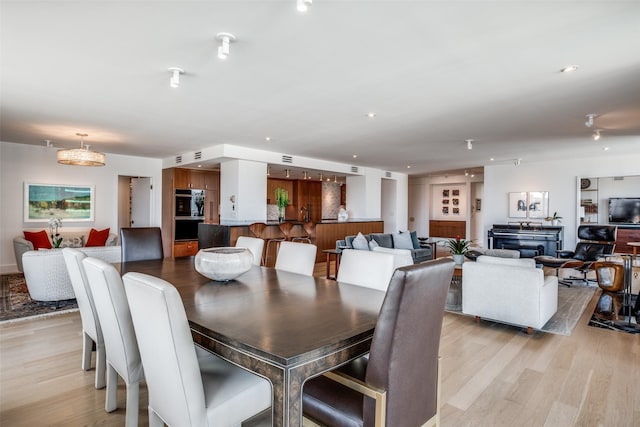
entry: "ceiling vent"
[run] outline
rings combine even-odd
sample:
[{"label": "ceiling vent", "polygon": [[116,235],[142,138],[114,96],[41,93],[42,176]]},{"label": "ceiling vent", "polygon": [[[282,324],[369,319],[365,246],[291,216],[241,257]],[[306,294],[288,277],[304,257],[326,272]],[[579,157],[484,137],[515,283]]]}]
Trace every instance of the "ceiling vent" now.
[{"label": "ceiling vent", "polygon": [[624,179],[624,177],[622,176],[616,176],[618,177],[614,177],[614,181],[623,181]]},{"label": "ceiling vent", "polygon": [[292,158],[291,156],[283,155],[282,158],[282,163],[287,163],[292,164],[293,162]]},{"label": "ceiling vent", "polygon": [[176,156],[175,161],[176,164],[182,163],[182,156]]},{"label": "ceiling vent", "polygon": [[352,166],[351,168],[351,172],[354,173],[358,173],[358,167],[356,166]]},{"label": "ceiling vent", "polygon": [[194,160],[200,160],[202,157],[202,152],[200,151],[194,153]]},{"label": "ceiling vent", "polygon": [[391,172],[387,171],[385,173],[385,177],[387,178],[391,178],[392,175]]}]

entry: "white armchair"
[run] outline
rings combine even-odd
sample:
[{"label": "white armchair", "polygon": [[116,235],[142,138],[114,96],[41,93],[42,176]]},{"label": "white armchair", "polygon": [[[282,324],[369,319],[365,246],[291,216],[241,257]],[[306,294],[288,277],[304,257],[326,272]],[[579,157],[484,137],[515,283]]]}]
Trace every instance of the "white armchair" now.
[{"label": "white armchair", "polygon": [[514,259],[485,256],[479,256],[476,262],[465,262],[463,266],[462,287],[462,313],[528,328],[529,333],[533,329],[541,329],[557,310],[557,303],[558,281],[556,276],[544,276],[543,270],[535,267],[535,261],[531,259]]}]

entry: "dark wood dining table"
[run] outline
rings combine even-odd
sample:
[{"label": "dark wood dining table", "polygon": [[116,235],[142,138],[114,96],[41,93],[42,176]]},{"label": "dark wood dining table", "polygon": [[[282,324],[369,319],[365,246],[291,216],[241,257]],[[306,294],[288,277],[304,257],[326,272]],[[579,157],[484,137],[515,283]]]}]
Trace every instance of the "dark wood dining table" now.
[{"label": "dark wood dining table", "polygon": [[268,379],[272,386],[273,397],[272,412],[274,426],[302,426],[302,389],[305,381],[368,352],[379,312],[385,293],[379,291],[329,280],[256,266],[231,282],[214,282],[195,271],[193,257],[123,263],[118,266],[121,273],[140,272],[162,278],[176,286],[182,298],[192,332],[194,342],[237,365]]}]

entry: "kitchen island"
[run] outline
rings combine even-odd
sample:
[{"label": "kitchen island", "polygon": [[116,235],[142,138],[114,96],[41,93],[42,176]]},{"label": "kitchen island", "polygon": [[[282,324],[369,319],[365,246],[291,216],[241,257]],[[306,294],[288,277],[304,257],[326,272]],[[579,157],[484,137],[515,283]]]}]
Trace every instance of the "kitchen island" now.
[{"label": "kitchen island", "polygon": [[[343,222],[335,220],[324,220],[316,223],[316,234],[314,243],[318,248],[315,262],[323,262],[325,255],[322,250],[335,248],[335,241],[343,239],[348,235],[356,235],[359,231],[364,234],[375,233],[382,233],[384,228],[384,221],[377,219],[351,219]],[[253,236],[248,227],[252,223],[261,221],[224,222],[220,224],[208,223],[206,222],[199,224],[198,233],[199,248],[234,246],[239,236]],[[279,236],[279,223],[275,221],[267,221],[266,238]],[[303,223],[298,221],[288,221],[301,228]]]}]

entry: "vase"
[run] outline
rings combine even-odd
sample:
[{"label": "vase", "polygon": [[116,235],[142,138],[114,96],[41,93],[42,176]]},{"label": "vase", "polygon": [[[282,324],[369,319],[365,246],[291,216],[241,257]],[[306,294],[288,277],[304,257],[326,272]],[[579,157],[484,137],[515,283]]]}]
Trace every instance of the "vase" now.
[{"label": "vase", "polygon": [[456,265],[462,265],[464,261],[464,254],[453,254],[453,258],[455,266]]},{"label": "vase", "polygon": [[552,220],[551,223],[552,221],[552,226],[557,226],[558,224],[558,220]]},{"label": "vase", "polygon": [[227,281],[232,280],[251,269],[253,262],[253,254],[248,248],[224,247],[215,247],[217,248],[200,249],[195,258],[195,270],[206,277],[215,281]]}]

